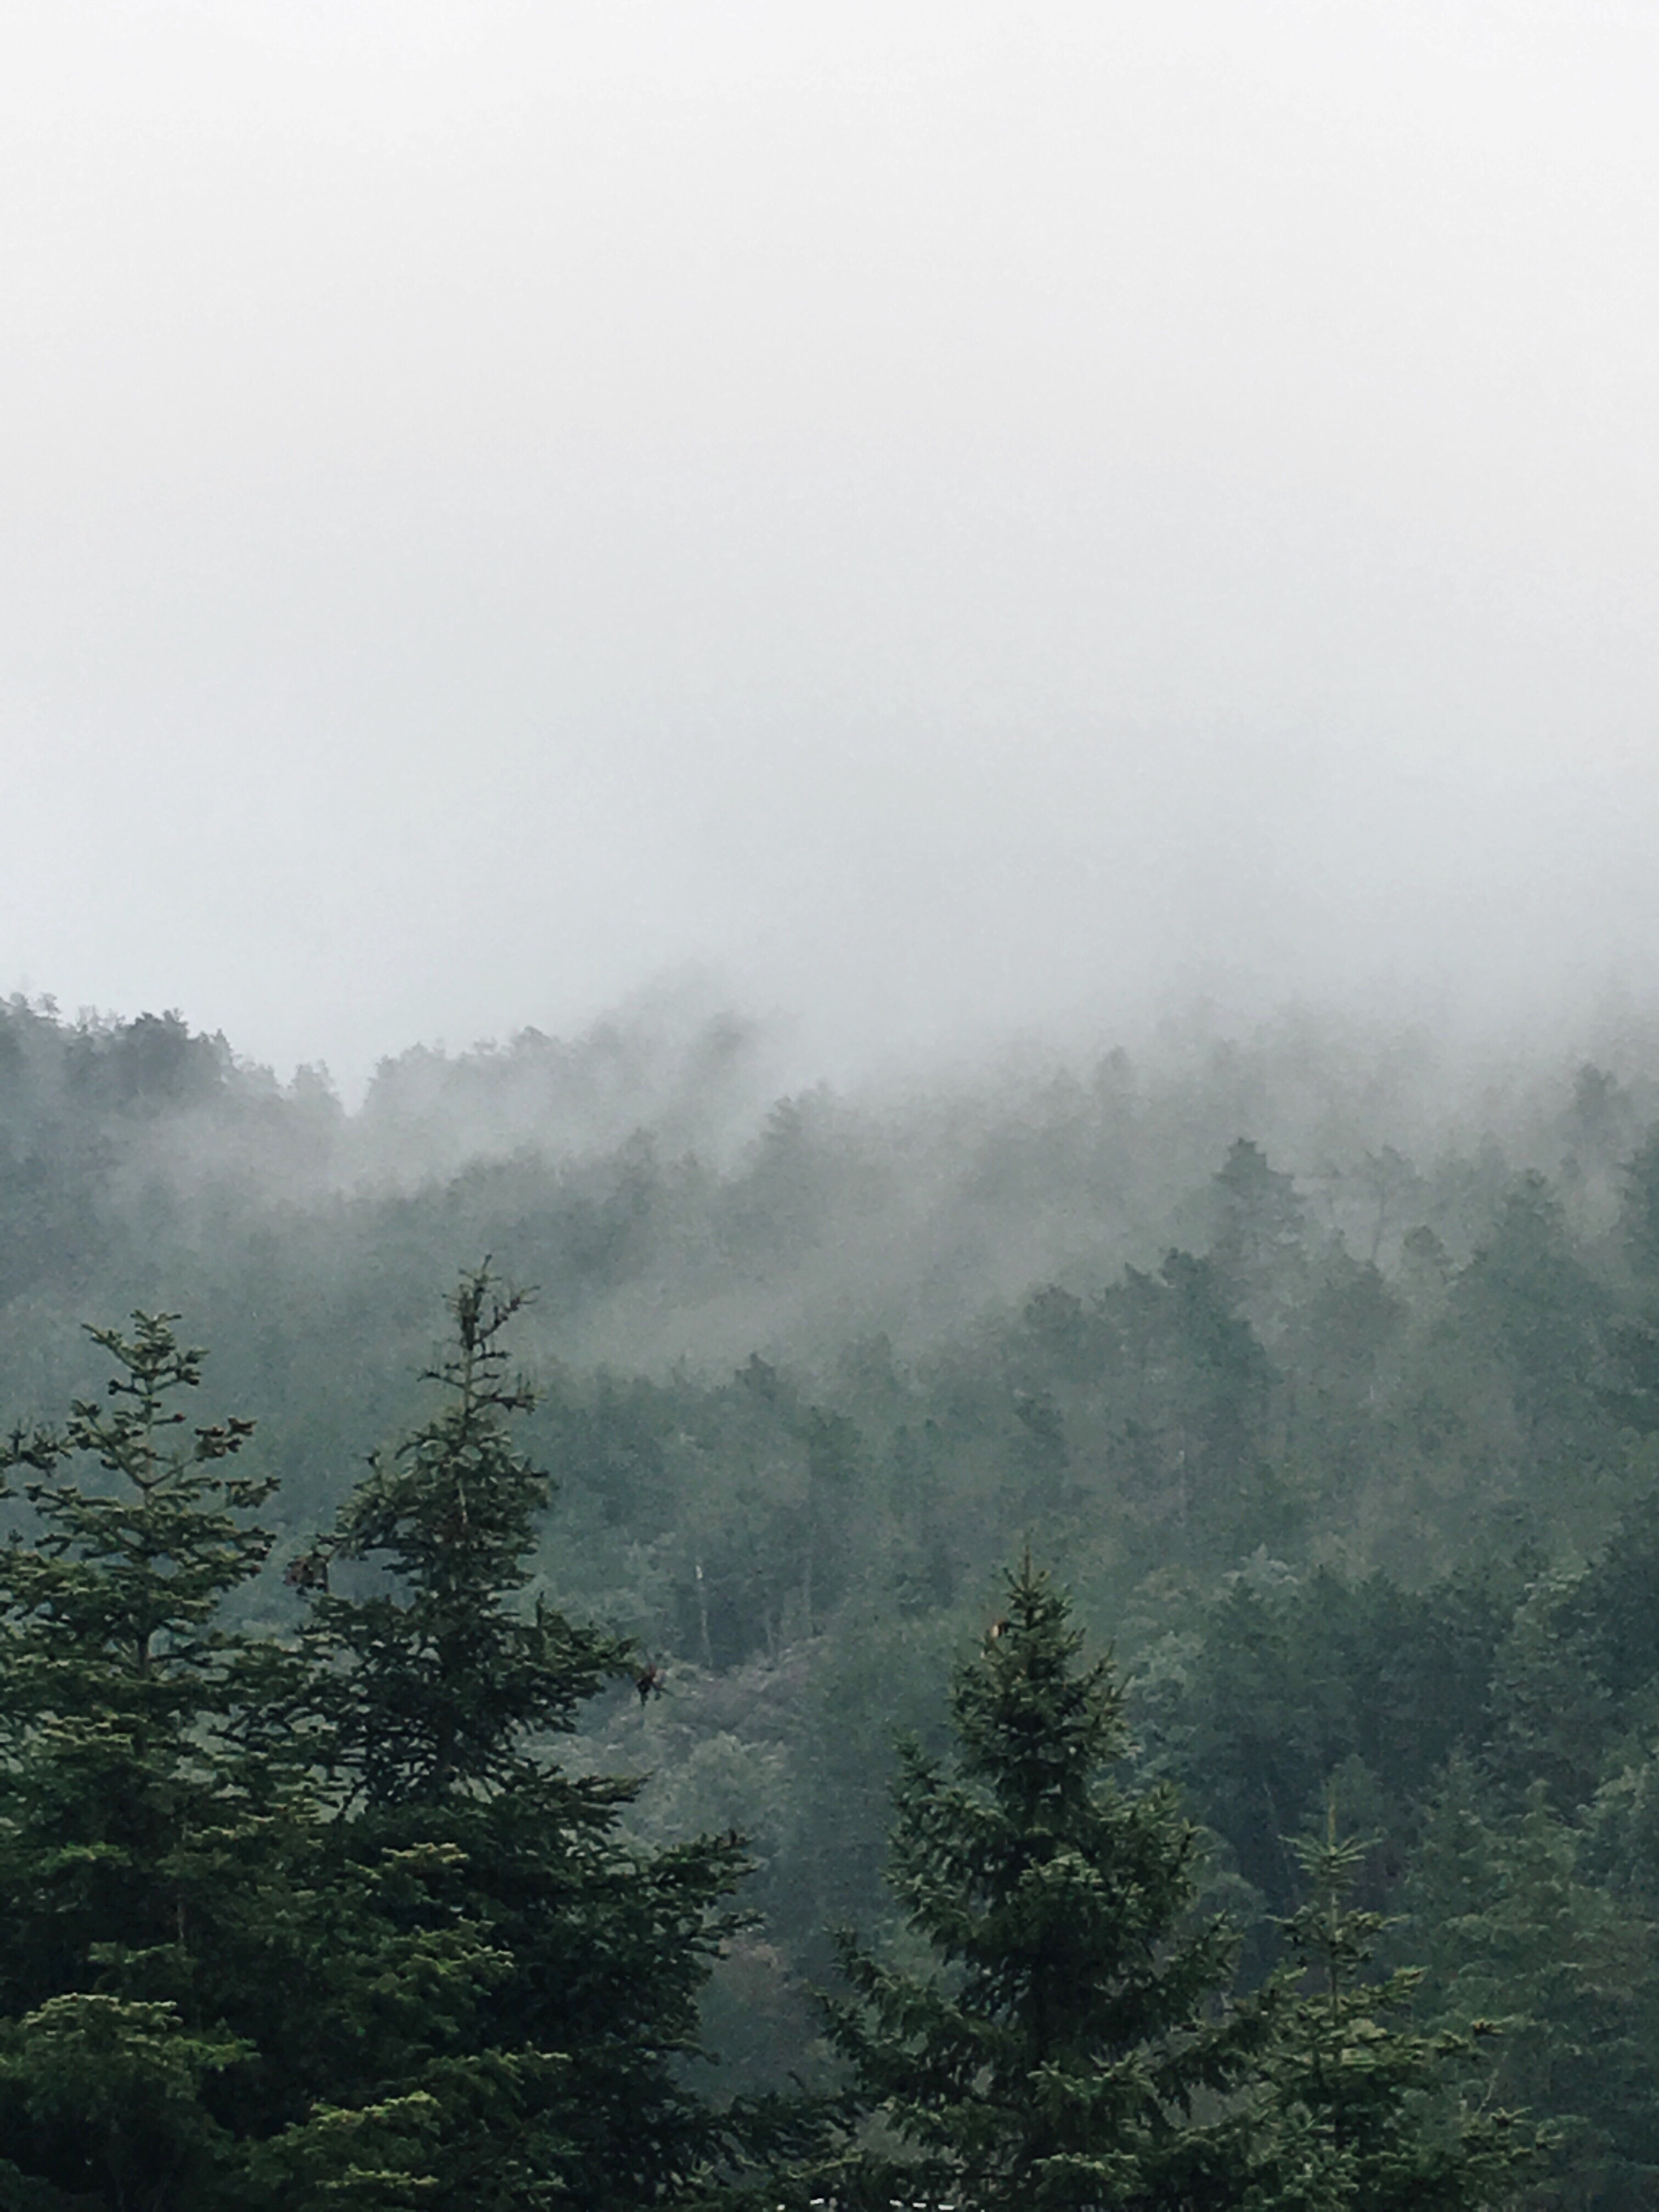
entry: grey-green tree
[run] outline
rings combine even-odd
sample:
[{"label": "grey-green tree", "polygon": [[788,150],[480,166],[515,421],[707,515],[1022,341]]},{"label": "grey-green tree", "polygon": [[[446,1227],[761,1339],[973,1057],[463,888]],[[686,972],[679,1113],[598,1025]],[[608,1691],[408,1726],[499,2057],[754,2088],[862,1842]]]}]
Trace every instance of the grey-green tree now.
[{"label": "grey-green tree", "polygon": [[1167,1789],[1133,1786],[1122,1693],[1107,1659],[1085,1664],[1066,1597],[1029,1561],[1007,1578],[1006,1611],[956,1675],[951,1705],[956,1755],[946,1765],[905,1748],[891,1846],[891,1881],[925,1963],[878,1957],[848,1938],[842,1956],[852,1995],[832,2006],[830,2030],[852,2074],[868,2125],[819,2179],[843,2204],[968,2204],[982,2212],[1240,2205],[1261,2153],[1250,2141],[1263,2116],[1245,2095],[1272,2033],[1271,2004],[1227,2002],[1237,1942],[1223,1920],[1195,1914],[1199,1838]]},{"label": "grey-green tree", "polygon": [[1352,1895],[1365,1852],[1361,1841],[1339,1834],[1333,1796],[1324,1834],[1299,1841],[1295,1849],[1305,1885],[1304,1902],[1283,1923],[1298,1996],[1280,2020],[1267,2070],[1267,2152],[1250,2203],[1261,2212],[1472,2212],[1507,2200],[1540,2150],[1540,2137],[1513,2112],[1488,2103],[1479,2079],[1478,2042],[1497,2027],[1481,2017],[1424,2033],[1409,2019],[1413,1996],[1424,1975],[1414,1966],[1381,1975],[1371,1969],[1383,1917],[1353,1907]]},{"label": "grey-green tree", "polygon": [[513,1426],[534,1395],[511,1370],[504,1337],[526,1301],[482,1269],[465,1274],[450,1303],[454,1336],[431,1376],[441,1395],[433,1415],[371,1466],[321,1553],[335,1586],[315,1595],[305,1641],[328,1771],[346,1797],[342,1847],[369,1865],[390,1853],[441,1853],[447,1877],[423,1898],[421,1923],[437,1932],[453,1918],[477,1932],[493,1961],[492,1977],[460,2034],[434,2046],[400,2086],[433,2100],[432,2182],[439,2201],[480,2212],[524,2212],[557,2203],[609,2212],[720,2193],[787,2115],[736,2104],[718,2113],[687,2084],[684,2062],[697,2047],[699,1994],[720,1943],[744,1922],[727,1903],[747,1864],[739,1837],[702,1838],[654,1851],[629,1844],[617,1825],[637,1781],[568,1772],[556,1756],[583,1702],[620,1681],[632,1696],[635,1663],[627,1644],[572,1624],[544,1601],[522,1602],[550,1480],[519,1447]]}]

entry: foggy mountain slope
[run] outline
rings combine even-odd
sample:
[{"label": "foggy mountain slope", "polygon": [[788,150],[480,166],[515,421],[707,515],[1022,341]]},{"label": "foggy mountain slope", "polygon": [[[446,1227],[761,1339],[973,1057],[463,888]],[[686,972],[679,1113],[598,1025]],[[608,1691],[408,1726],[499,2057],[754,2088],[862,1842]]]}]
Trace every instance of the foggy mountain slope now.
[{"label": "foggy mountain slope", "polygon": [[[505,1045],[452,1054],[421,1047],[383,1065],[357,1111],[344,1111],[322,1077],[305,1070],[288,1086],[171,1017],[76,1024],[15,1000],[0,1016],[0,1073],[8,1157],[9,1295],[38,1279],[88,1288],[137,1261],[124,1243],[136,1217],[165,1212],[180,1240],[170,1266],[217,1269],[225,1238],[261,1224],[351,1247],[416,1215],[494,1249],[542,1286],[560,1350],[646,1365],[681,1356],[735,1360],[757,1342],[797,1353],[877,1328],[915,1345],[1042,1281],[1100,1277],[1208,1234],[1198,1194],[1239,1136],[1303,1182],[1319,1220],[1363,1255],[1395,1261],[1407,1221],[1388,1178],[1431,1187],[1443,1156],[1497,1143],[1509,1164],[1555,1173],[1571,1157],[1576,1203],[1590,1211],[1659,1098],[1659,1070],[1626,1041],[1621,1074],[1547,1055],[1498,1064],[1444,1049],[1425,1031],[1387,1033],[1301,1012],[1234,1037],[1202,1018],[1070,1067],[1044,1046],[936,1079],[839,1097],[823,1085],[767,1103],[763,1035],[733,1017],[617,1018],[568,1043],[526,1031]],[[1437,1224],[1459,1255],[1481,1224],[1461,1213],[1449,1167]],[[160,1264],[153,1248],[133,1279],[133,1296]]]},{"label": "foggy mountain slope", "polygon": [[[322,1655],[318,1715],[352,1672],[330,1625],[409,1632],[410,1668],[359,1709],[372,1764],[429,1686],[477,1714],[552,1647],[548,1614],[629,1641],[584,1679],[573,1765],[650,1778],[621,1817],[653,1845],[753,1857],[707,2021],[716,2097],[798,2074],[822,2081],[834,1927],[880,1945],[894,1740],[934,1746],[952,1666],[1000,1659],[1004,1570],[1030,1557],[1121,1668],[1139,1757],[1203,1831],[1201,1908],[1237,1912],[1253,1979],[1280,1958],[1300,1837],[1364,1844],[1356,1898],[1412,1975],[1410,2025],[1440,2049],[1501,2021],[1447,2099],[1549,2124],[1553,2163],[1524,2199],[1578,2212],[1659,2208],[1659,11],[1629,0],[58,0],[0,12],[0,2202],[43,2130],[66,2162],[49,2194],[87,2203],[61,1996],[96,2043],[107,1992],[142,2008],[86,2075],[151,2121],[148,2052],[261,2126],[270,2203],[471,2202],[496,2185],[465,2161],[405,2187],[375,2131],[438,2126],[426,2087],[527,2148],[501,2204],[680,2199],[623,2172],[639,2107],[618,2107],[618,2171],[565,2186],[520,2128],[605,2055],[595,2018],[562,2013],[610,1954],[639,2027],[654,1981],[603,1940],[656,1907],[531,1875],[586,1863],[575,1799],[519,1796],[556,1734],[517,1735],[500,1865],[526,1911],[558,1892],[560,1946],[525,1974],[527,2071],[473,2067],[462,2013],[499,2011],[497,1918],[466,1904],[488,1768],[456,1798],[459,1858],[324,1852],[346,1887],[313,1889],[313,1811],[353,1833],[343,1796],[295,1776],[293,1853],[248,1784],[250,1746],[289,1771],[319,1741],[293,1723],[297,1653]],[[174,1669],[240,1698],[232,1648],[70,1619],[35,1423],[86,1424],[112,1369],[85,1325],[177,1315],[204,1351],[201,1466],[242,1443],[263,1526],[225,1607],[276,1663],[246,1670],[260,1703],[175,1736],[170,1780],[130,1789],[118,1740]],[[365,1464],[424,1486],[435,1360],[492,1267],[527,1385],[499,1407],[521,1535],[503,1581],[395,1618],[420,1583],[352,1553]],[[305,2098],[222,2040],[214,1948],[306,2073]],[[476,1461],[427,1492],[421,1540],[439,1580],[486,1529]],[[141,1506],[142,1581],[189,1596]]]},{"label": "foggy mountain slope", "polygon": [[0,1299],[72,1318],[146,1303],[256,1318],[285,1272],[349,1306],[388,1288],[394,1313],[483,1251],[541,1292],[534,1333],[545,1356],[661,1372],[680,1359],[715,1374],[753,1352],[822,1366],[848,1344],[878,1334],[914,1354],[1048,1282],[1085,1290],[1211,1240],[1209,1182],[1241,1136],[1298,1182],[1312,1228],[1395,1271],[1408,1231],[1424,1222],[1460,1264],[1486,1232],[1505,1176],[1525,1167],[1565,1177],[1563,1195],[1586,1234],[1604,1231],[1615,1209],[1618,1167],[1659,1101],[1659,1056],[1612,1039],[1607,1073],[1545,1051],[1504,1060],[1303,1011],[1232,1036],[1204,1014],[1072,1065],[1042,1045],[939,1076],[839,1095],[821,1085],[767,1101],[765,1033],[734,1018],[659,1002],[564,1042],[534,1033],[457,1054],[422,1047],[382,1066],[361,1108],[344,1110],[321,1076],[304,1071],[287,1087],[172,1017],[76,1024],[16,1000],[0,1017],[7,1224]]},{"label": "foggy mountain slope", "polygon": [[[525,1596],[631,1638],[665,1685],[660,1699],[621,1681],[592,1703],[575,1763],[654,1772],[629,1820],[647,1841],[697,1826],[753,1834],[765,1931],[729,1955],[708,2015],[743,2081],[817,2064],[806,1989],[833,1972],[826,1926],[879,1923],[893,1732],[931,1729],[951,1655],[981,1647],[1000,1566],[1027,1547],[1060,1566],[1094,1633],[1116,1642],[1149,1759],[1184,1790],[1214,1835],[1215,1883],[1249,1923],[1252,1972],[1268,1963],[1288,1892],[1283,1833],[1316,1817],[1328,1785],[1385,1844],[1367,1878],[1390,1907],[1424,1872],[1422,1839],[1470,1761],[1505,1913],[1527,1911],[1522,1844],[1577,1857],[1578,1911],[1640,1964],[1651,1770],[1642,1717],[1658,1692],[1659,1064],[1632,1024],[1591,1062],[1562,1043],[1495,1055],[1301,1011],[1236,1033],[1211,1016],[1073,1061],[1042,1047],[861,1092],[808,1085],[771,1097],[739,1023],[612,1022],[589,1037],[401,1056],[352,1111],[313,1073],[285,1085],[173,1016],[76,1024],[15,1001],[0,1012],[0,1409],[25,1425],[106,1383],[78,1323],[162,1307],[208,1349],[211,1400],[254,1419],[258,1469],[277,1476],[272,1560],[242,1602],[261,1632],[291,1636],[303,1600],[284,1575],[310,1559],[368,1455],[422,1416],[444,1292],[487,1252],[507,1278],[540,1287],[513,1346],[542,1392],[522,1438],[556,1482]],[[1494,1925],[1495,1988],[1521,1995],[1519,1958],[1550,1962],[1528,2004],[1566,2034],[1578,2003],[1554,1920],[1530,1944]],[[1472,1922],[1455,1899],[1412,1923],[1455,1961]],[[1583,2090],[1609,2141],[1635,2140],[1615,2094]],[[1526,2091],[1540,2112],[1579,2109],[1546,2078]],[[1585,1953],[1597,1990],[1632,1981]]]}]

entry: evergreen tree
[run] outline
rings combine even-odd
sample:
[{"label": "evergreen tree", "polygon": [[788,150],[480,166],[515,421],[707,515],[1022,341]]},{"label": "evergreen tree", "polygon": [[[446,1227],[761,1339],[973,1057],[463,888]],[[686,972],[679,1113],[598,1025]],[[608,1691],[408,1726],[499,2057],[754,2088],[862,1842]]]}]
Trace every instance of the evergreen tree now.
[{"label": "evergreen tree", "polygon": [[463,1925],[410,1927],[409,1902],[434,1871],[416,1860],[348,1867],[330,1850],[326,1810],[306,1782],[307,1746],[289,1728],[300,1684],[291,1654],[225,1626],[222,1603],[260,1569],[271,1540],[252,1519],[274,1486],[232,1468],[252,1427],[238,1418],[191,1428],[178,1398],[199,1386],[203,1354],[175,1336],[173,1316],[138,1314],[131,1333],[91,1331],[117,1370],[103,1401],[76,1402],[63,1429],[14,1432],[3,1452],[27,1514],[0,1555],[0,2203],[35,2208],[109,2206],[112,2212],[312,2212],[344,2201],[363,2211],[409,2204],[430,2100],[385,2093],[385,2083],[467,2012],[493,1963]]},{"label": "evergreen tree", "polygon": [[571,1624],[543,1601],[520,1602],[549,1480],[517,1447],[511,1423],[532,1405],[532,1393],[509,1373],[503,1335],[525,1302],[480,1270],[465,1276],[450,1303],[456,1337],[432,1377],[444,1393],[438,1410],[392,1453],[374,1461],[319,1561],[362,1581],[317,1596],[307,1635],[331,1769],[350,1798],[347,1849],[370,1863],[385,1852],[439,1851],[447,1871],[421,1908],[476,1929],[495,1967],[466,2029],[402,2084],[433,2100],[433,2177],[440,2202],[491,2212],[569,2203],[598,2212],[658,2203],[703,2186],[750,2142],[757,2116],[734,2111],[718,2119],[683,2081],[683,2057],[696,2047],[698,1994],[720,1942],[742,1923],[725,1904],[746,1864],[736,1835],[647,1851],[626,1844],[617,1818],[640,1786],[631,1780],[568,1774],[551,1754],[586,1700],[633,1668],[628,1646]]},{"label": "evergreen tree", "polygon": [[[185,2203],[227,2164],[233,2136],[208,2093],[213,2077],[245,2067],[252,2050],[225,2019],[223,1929],[240,1912],[235,1885],[270,1833],[270,1775],[235,1726],[248,1646],[217,1624],[221,1600],[258,1568],[270,1539],[248,1519],[273,1486],[230,1468],[252,1425],[236,1419],[191,1431],[174,1396],[199,1384],[201,1353],[177,1340],[170,1316],[138,1315],[131,1334],[91,1332],[117,1370],[103,1402],[77,1401],[63,1429],[14,1432],[0,1455],[8,1474],[21,1475],[27,1522],[0,1551],[0,2149],[17,2187],[33,2176],[42,2203],[58,2189],[122,2205]],[[89,1461],[89,1486],[69,1478]]]},{"label": "evergreen tree", "polygon": [[1620,1226],[1621,1238],[1633,1275],[1645,1291],[1659,1286],[1659,1123],[1647,1129],[1639,1146],[1623,1168]]},{"label": "evergreen tree", "polygon": [[1248,1311],[1255,1323],[1273,1335],[1306,1261],[1303,1243],[1305,1208],[1291,1175],[1273,1169],[1260,1146],[1243,1137],[1234,1142],[1210,1187],[1214,1228],[1210,1257],[1227,1295]]},{"label": "evergreen tree", "polygon": [[1534,1170],[1518,1176],[1506,1194],[1493,1227],[1457,1280],[1451,1302],[1453,1316],[1489,1347],[1509,1384],[1513,1407],[1528,1449],[1544,1465],[1559,1467],[1581,1486],[1607,1446],[1601,1382],[1602,1348],[1609,1316],[1607,1293],[1575,1252],[1561,1203],[1545,1177]]},{"label": "evergreen tree", "polygon": [[1350,1904],[1365,1846],[1337,1833],[1334,1796],[1329,1802],[1326,1834],[1295,1847],[1306,1886],[1304,1903],[1282,1923],[1300,1987],[1299,1998],[1281,2021],[1267,2070],[1267,2148],[1250,2202],[1263,2212],[1468,2212],[1505,2198],[1537,2148],[1537,2138],[1509,2112],[1459,2101],[1452,2077],[1474,2063],[1477,2038],[1492,2031],[1487,2021],[1424,2035],[1405,2022],[1422,1972],[1408,1968],[1380,1978],[1369,1972],[1383,1920]]},{"label": "evergreen tree", "polygon": [[1497,2097],[1549,2114],[1553,2169],[1560,2183],[1608,2206],[1651,2203],[1659,2178],[1659,2094],[1652,2059],[1659,2022],[1659,1929],[1637,1876],[1646,1777],[1639,1767],[1615,1777],[1580,1818],[1565,1821],[1551,1808],[1542,1783],[1532,1785],[1517,1811],[1505,1811],[1500,1795],[1463,1762],[1453,1762],[1427,1812],[1422,1845],[1408,1889],[1413,1951],[1428,1967],[1414,2003],[1432,2026],[1465,2032],[1480,2018],[1500,2017],[1504,2030],[1490,2068]]},{"label": "evergreen tree", "polygon": [[[529,1583],[539,1518],[551,1498],[550,1480],[517,1448],[510,1423],[536,1402],[526,1382],[510,1375],[501,1336],[526,1302],[480,1272],[465,1277],[450,1302],[457,1341],[426,1378],[444,1393],[438,1410],[392,1451],[372,1455],[368,1476],[348,1499],[329,1541],[301,1562],[295,1580],[317,1589],[307,1642],[318,1662],[331,1760],[365,1805],[375,1808],[495,1798],[515,1784],[546,1775],[534,1738],[569,1733],[579,1707],[625,1668],[624,1647],[592,1631],[574,1626],[540,1601],[527,1615],[514,1601]],[[331,1565],[362,1561],[381,1569],[360,1595],[329,1594]],[[601,1809],[613,1800],[608,1784],[596,1792]]]},{"label": "evergreen tree", "polygon": [[1197,1836],[1165,1790],[1135,1790],[1120,1773],[1131,1753],[1121,1692],[1107,1661],[1083,1666],[1066,1598],[1029,1561],[1008,1579],[1006,1613],[955,1678],[951,1707],[957,1754],[950,1770],[906,1747],[892,1844],[892,1885],[933,1964],[921,1971],[878,1960],[848,1938],[842,1955],[854,1996],[831,2008],[831,2032],[878,2130],[820,2179],[843,2204],[969,2204],[982,2212],[1241,2204],[1248,2184],[1252,2118],[1233,2093],[1251,2076],[1270,2029],[1266,2008],[1224,2003],[1237,1946],[1224,1922],[1194,1919]]}]

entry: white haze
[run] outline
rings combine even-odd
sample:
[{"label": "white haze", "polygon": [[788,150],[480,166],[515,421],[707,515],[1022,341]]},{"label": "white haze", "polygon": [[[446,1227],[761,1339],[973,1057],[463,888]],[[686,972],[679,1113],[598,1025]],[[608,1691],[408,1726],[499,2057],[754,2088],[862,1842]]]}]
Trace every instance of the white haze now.
[{"label": "white haze", "polygon": [[410,1041],[574,1028],[654,977],[696,973],[745,1006],[799,1016],[802,1054],[836,1071],[1028,1030],[1097,1034],[1172,996],[1375,1001],[1511,1026],[1656,997],[1659,521],[1659,18],[1645,5],[1170,0],[811,6],[763,0],[15,0],[0,27],[0,983],[126,1011],[169,1005],[278,1065],[325,1058],[348,1085]]}]

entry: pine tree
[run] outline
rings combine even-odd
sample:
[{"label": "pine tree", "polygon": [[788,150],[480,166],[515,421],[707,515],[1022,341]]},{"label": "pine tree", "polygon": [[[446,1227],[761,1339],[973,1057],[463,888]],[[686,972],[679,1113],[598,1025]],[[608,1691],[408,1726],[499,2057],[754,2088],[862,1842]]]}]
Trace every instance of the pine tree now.
[{"label": "pine tree", "polygon": [[441,2202],[492,2212],[566,2203],[606,2212],[685,2197],[744,2140],[745,2113],[716,2118],[683,2083],[681,2060],[696,2045],[698,1994],[720,1942],[740,1923],[726,1904],[746,1863],[738,1838],[703,1838],[653,1853],[627,1844],[617,1818],[640,1786],[631,1780],[568,1774],[553,1755],[586,1699],[634,1668],[629,1646],[570,1623],[543,1601],[521,1602],[549,1480],[518,1447],[512,1424],[534,1403],[532,1392],[509,1371],[504,1336],[526,1300],[500,1287],[486,1268],[465,1275],[450,1303],[456,1336],[431,1378],[443,1392],[440,1407],[393,1452],[376,1459],[321,1553],[337,1585],[316,1596],[307,1638],[331,1770],[349,1801],[345,1848],[369,1864],[387,1852],[441,1852],[447,1869],[421,1909],[475,1929],[495,1966],[472,2019],[448,2044],[437,2043],[401,2086],[433,2100],[431,2175]]},{"label": "pine tree", "polygon": [[[478,1944],[459,1929],[439,1937],[400,1928],[396,1912],[414,1869],[342,1868],[330,1860],[325,1810],[305,1782],[306,1752],[287,1727],[299,1686],[290,1656],[225,1626],[222,1603],[259,1570],[271,1539],[252,1519],[275,1486],[233,1467],[252,1426],[237,1417],[192,1428],[179,1400],[200,1386],[203,1354],[176,1337],[173,1316],[137,1314],[131,1332],[90,1331],[117,1370],[102,1400],[76,1402],[63,1428],[13,1432],[2,1461],[21,1484],[26,1517],[0,1555],[0,2202],[215,2211],[265,2204],[258,2169],[283,2170],[276,2201],[292,2212],[333,2201],[322,2183],[354,2186],[362,2210],[409,2201],[367,2184],[362,2119],[347,2101],[394,2068],[418,2015],[420,2038],[469,2000],[483,1967]],[[375,2118],[375,2164],[390,2169],[389,2136],[419,2117],[403,2106]],[[322,2193],[293,2185],[307,2166]]]},{"label": "pine tree", "polygon": [[[248,1651],[217,1620],[224,1595],[257,1571],[270,1540],[250,1518],[273,1486],[230,1468],[252,1427],[239,1418],[193,1429],[173,1400],[199,1384],[202,1353],[178,1341],[170,1316],[137,1315],[131,1334],[90,1332],[116,1370],[103,1401],[77,1401],[62,1429],[13,1432],[0,1462],[21,1484],[28,1521],[0,1551],[0,2148],[19,2189],[33,2176],[41,2203],[59,2189],[118,2204],[182,2203],[227,2165],[233,2138],[208,2092],[214,2078],[246,2065],[252,2047],[226,2021],[213,1966],[225,1922],[237,1917],[236,1861],[259,1855],[270,1787],[256,1747],[238,1738],[236,1680]],[[95,1470],[85,1486],[70,1474],[89,1461]]]},{"label": "pine tree", "polygon": [[1251,2203],[1262,2212],[1468,2212],[1507,2198],[1542,2140],[1513,2113],[1459,2096],[1457,2082],[1478,2072],[1477,2044],[1494,2028],[1484,2020],[1426,2035],[1408,2024],[1413,1996],[1424,1975],[1413,1967],[1380,1977],[1370,1970],[1383,1918],[1353,1907],[1350,1898],[1365,1854],[1363,1842],[1338,1834],[1334,1798],[1328,1800],[1325,1833],[1294,1846],[1305,1885],[1304,1902],[1282,1924],[1300,1995],[1282,2019],[1266,2071],[1267,2152],[1259,2166]]},{"label": "pine tree", "polygon": [[1641,2202],[1659,2190],[1659,2094],[1652,2059],[1659,2027],[1659,1930],[1650,1901],[1629,1881],[1639,1857],[1630,1851],[1645,1789],[1642,1766],[1627,1766],[1573,1820],[1554,1812],[1541,1782],[1528,1788],[1518,1809],[1467,1762],[1452,1761],[1425,1814],[1423,1837],[1407,1890],[1413,1950],[1426,1968],[1414,2009],[1429,2025],[1466,2033],[1476,2021],[1498,2019],[1503,2028],[1486,2066],[1498,2099],[1549,2114],[1556,2186],[1578,2190],[1589,2201]]},{"label": "pine tree", "polygon": [[[580,1706],[624,1668],[627,1653],[614,1641],[570,1623],[540,1601],[527,1616],[514,1602],[528,1583],[539,1517],[551,1498],[550,1480],[518,1449],[510,1424],[536,1402],[528,1384],[510,1374],[502,1336],[526,1302],[523,1294],[504,1294],[483,1269],[464,1277],[451,1302],[456,1344],[425,1377],[444,1393],[434,1414],[388,1454],[375,1454],[318,1559],[324,1591],[314,1601],[307,1642],[337,1692],[324,1700],[333,1759],[365,1803],[377,1808],[495,1797],[517,1783],[544,1777],[546,1764],[532,1747],[538,1735],[568,1734]],[[363,1596],[327,1593],[329,1562],[366,1562],[381,1569],[381,1587]]]},{"label": "pine tree", "polygon": [[831,2030],[875,2129],[818,2180],[842,2204],[965,2204],[978,2212],[1060,2212],[1060,2208],[1220,2207],[1242,2203],[1251,2164],[1251,2108],[1236,2094],[1250,2079],[1272,2025],[1267,2008],[1225,2003],[1237,1944],[1224,1922],[1194,1917],[1198,1838],[1166,1790],[1136,1790],[1123,1772],[1132,1754],[1122,1697],[1107,1660],[1084,1666],[1066,1599],[1029,1561],[1008,1579],[1006,1613],[955,1677],[951,1708],[957,1754],[948,1769],[907,1746],[897,1795],[890,1879],[914,1933],[933,1955],[925,1971],[882,1960],[846,1939],[842,1956],[854,1996],[831,2008]]}]

